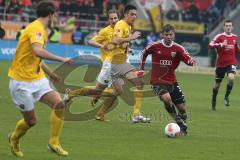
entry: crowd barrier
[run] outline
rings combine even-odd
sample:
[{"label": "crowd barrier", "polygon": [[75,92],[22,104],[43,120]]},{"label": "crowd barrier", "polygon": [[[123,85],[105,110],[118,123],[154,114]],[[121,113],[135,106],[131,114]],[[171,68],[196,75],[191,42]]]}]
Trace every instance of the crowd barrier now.
[{"label": "crowd barrier", "polygon": [[[58,44],[53,43],[49,43],[47,46],[47,50],[55,54],[56,55],[64,57],[69,57],[73,58],[84,55],[90,55],[95,56],[99,58],[100,56],[100,50],[97,48],[89,46],[79,45]],[[0,40],[0,60],[12,60],[14,56],[16,49],[17,45],[17,41],[5,40]],[[135,50],[135,55],[129,55],[129,62],[132,63],[138,63],[139,61],[141,50]]]}]

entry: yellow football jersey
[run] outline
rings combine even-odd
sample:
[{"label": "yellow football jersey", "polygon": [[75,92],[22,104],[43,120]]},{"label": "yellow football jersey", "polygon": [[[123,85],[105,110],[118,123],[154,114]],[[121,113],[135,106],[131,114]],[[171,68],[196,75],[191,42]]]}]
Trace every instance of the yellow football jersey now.
[{"label": "yellow football jersey", "polygon": [[[128,57],[127,56],[127,51],[129,44],[130,43],[125,42],[124,43],[117,45],[116,44],[111,53],[111,57],[107,58],[108,61],[114,64],[121,64],[126,62]],[[121,38],[128,38],[130,36],[131,32],[131,26],[124,21],[125,20],[119,20],[121,21],[117,22],[114,28],[114,36]]]},{"label": "yellow football jersey", "polygon": [[17,46],[15,56],[12,63],[11,67],[9,68],[8,75],[10,78],[21,81],[26,81],[28,82],[36,80],[44,77],[45,76],[44,72],[41,67],[41,58],[38,57],[33,53],[32,48],[32,44],[35,43],[39,43],[45,46],[47,39],[47,32],[42,24],[39,20],[36,20],[28,25],[23,33],[20,38]]},{"label": "yellow football jersey", "polygon": [[[104,45],[106,44],[110,44],[110,49],[113,47],[112,42],[113,34],[114,30],[110,25],[100,30],[98,34],[92,38],[95,41],[99,43]],[[106,50],[102,48],[100,50],[100,57],[103,62],[105,60],[107,56],[109,56],[110,53],[108,53],[112,51],[111,50]]]}]

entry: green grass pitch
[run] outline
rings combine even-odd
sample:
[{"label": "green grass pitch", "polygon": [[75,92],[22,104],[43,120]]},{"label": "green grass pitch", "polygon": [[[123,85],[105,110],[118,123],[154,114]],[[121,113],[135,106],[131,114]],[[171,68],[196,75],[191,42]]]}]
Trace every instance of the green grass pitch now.
[{"label": "green grass pitch", "polygon": [[[178,73],[178,81],[184,92],[186,97],[186,103],[188,107],[189,121],[189,135],[185,137],[181,137],[173,139],[167,138],[164,134],[164,127],[171,120],[164,109],[163,105],[157,97],[145,98],[143,101],[142,111],[154,120],[149,124],[132,124],[129,120],[129,116],[132,111],[132,107],[120,100],[119,106],[107,115],[109,122],[99,122],[94,120],[79,122],[66,122],[62,133],[61,140],[62,145],[69,153],[69,157],[60,157],[52,153],[48,152],[46,147],[48,142],[50,129],[49,119],[50,110],[47,106],[40,103],[36,103],[36,112],[38,116],[38,124],[27,133],[21,141],[21,146],[24,153],[23,160],[107,160],[156,160],[160,159],[165,160],[234,160],[239,159],[240,155],[239,148],[240,144],[239,109],[239,100],[240,87],[239,78],[236,78],[234,88],[230,98],[231,106],[227,108],[223,103],[223,99],[226,86],[226,80],[224,80],[218,96],[217,107],[217,111],[213,113],[210,109],[210,101],[212,86],[215,78],[211,75],[188,74]],[[7,138],[7,134],[13,130],[17,121],[22,117],[13,104],[9,95],[7,71],[10,63],[6,61],[1,61],[0,66],[0,160],[12,160],[17,159],[12,155]],[[82,97],[76,99],[72,107],[73,112],[83,111],[90,109],[90,98]],[[84,69],[80,69],[73,72],[67,82],[75,85],[81,83],[79,79]],[[89,84],[85,83],[85,85],[94,85],[94,83]]]}]

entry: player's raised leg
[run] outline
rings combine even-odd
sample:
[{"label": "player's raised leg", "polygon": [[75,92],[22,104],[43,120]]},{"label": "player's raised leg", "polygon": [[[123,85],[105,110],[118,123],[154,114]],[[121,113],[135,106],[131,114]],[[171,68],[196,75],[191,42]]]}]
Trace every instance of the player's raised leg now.
[{"label": "player's raised leg", "polygon": [[18,121],[16,125],[15,130],[11,133],[9,133],[8,138],[11,146],[11,150],[14,155],[18,157],[23,157],[23,152],[21,151],[20,144],[20,139],[25,135],[28,130],[36,124],[36,118],[34,110],[30,110],[32,111],[23,111],[22,114],[24,118]]},{"label": "player's raised leg", "polygon": [[[180,114],[179,116],[177,113],[173,102],[172,101],[170,94],[167,92],[165,93],[163,95],[159,96],[162,101],[164,102],[165,108],[167,111],[176,122],[179,126],[181,130],[182,134],[186,135],[187,133],[187,126],[185,120],[186,122],[186,118],[185,116],[183,120],[182,117],[180,115],[182,115],[182,116],[186,114],[181,114],[181,111]],[[178,104],[179,109],[181,105],[182,109],[184,109],[184,105],[182,104],[183,105]],[[186,113],[185,110],[184,113]]]},{"label": "player's raised leg", "polygon": [[150,122],[150,118],[148,118],[142,115],[141,111],[142,101],[143,91],[142,93],[143,85],[143,80],[141,76],[138,76],[138,71],[131,71],[126,74],[126,78],[132,83],[135,85],[136,89],[134,91],[135,105],[134,103],[132,118],[133,116],[132,121],[135,123],[141,122],[144,123],[148,123]]},{"label": "player's raised leg", "polygon": [[[100,97],[97,95],[96,95],[92,97],[91,104],[94,108],[95,107],[97,102],[98,102],[98,101]],[[95,89],[98,90],[104,91],[107,87],[107,86],[100,83],[97,83]]]},{"label": "player's raised leg", "polygon": [[228,81],[225,94],[224,101],[225,106],[230,106],[229,97],[230,94],[232,90],[234,82],[235,72],[233,73],[228,73],[227,75]]},{"label": "player's raised leg", "polygon": [[212,90],[212,94],[211,105],[213,111],[216,111],[216,103],[218,92],[219,89],[223,78],[224,78],[225,73],[225,69],[223,68],[216,68],[215,75],[215,84]]},{"label": "player's raised leg", "polygon": [[39,100],[44,103],[48,105],[52,108],[51,116],[50,117],[51,129],[51,133],[49,141],[48,148],[49,150],[54,152],[62,156],[67,156],[68,154],[68,152],[63,149],[59,141],[59,138],[63,127],[64,121],[64,109],[65,105],[60,96],[58,92],[54,91],[51,91],[47,93]]},{"label": "player's raised leg", "polygon": [[23,115],[23,119],[19,120],[17,123],[14,131],[8,135],[9,141],[11,146],[11,150],[14,155],[18,157],[22,157],[23,156],[23,152],[21,150],[20,145],[20,141],[21,137],[23,137],[28,130],[36,124],[37,120],[34,109],[34,99],[30,91],[28,90],[32,88],[30,87],[28,83],[16,81],[11,79],[9,85],[10,93],[14,103],[19,110],[22,114]]}]

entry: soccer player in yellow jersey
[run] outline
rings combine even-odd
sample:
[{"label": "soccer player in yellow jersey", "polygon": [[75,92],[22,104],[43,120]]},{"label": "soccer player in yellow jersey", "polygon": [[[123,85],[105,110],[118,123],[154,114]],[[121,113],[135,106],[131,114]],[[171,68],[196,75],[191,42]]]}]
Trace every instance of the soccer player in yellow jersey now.
[{"label": "soccer player in yellow jersey", "polygon": [[135,67],[128,63],[127,62],[127,54],[129,49],[129,45],[131,41],[139,38],[140,36],[140,32],[136,31],[132,34],[131,33],[132,28],[135,18],[136,20],[137,14],[137,9],[135,6],[131,5],[127,5],[124,10],[124,17],[122,20],[118,21],[114,27],[114,32],[113,43],[117,46],[112,50],[111,55],[105,59],[110,63],[111,63],[111,71],[112,85],[115,92],[118,95],[122,94],[123,89],[122,88],[122,83],[120,78],[123,77],[127,78],[127,79],[135,85],[137,89],[135,90],[134,94],[135,98],[135,102],[132,120],[135,123],[140,122],[147,123],[145,122],[150,122],[150,119],[143,116],[140,112],[141,102],[143,83],[143,79],[139,76],[138,76],[140,72],[136,71]]},{"label": "soccer player in yellow jersey", "polygon": [[45,72],[49,77],[49,78],[55,81],[59,81],[61,78],[54,74],[42,61],[42,59],[48,59],[65,63],[72,63],[72,60],[68,58],[63,58],[55,55],[45,50],[47,39],[47,28],[52,22],[55,17],[56,11],[55,7],[52,2],[46,1],[42,1],[37,5],[36,12],[38,18],[27,26],[20,38],[17,47],[15,56],[11,66],[9,69],[8,75],[10,78],[9,88],[12,99],[23,116],[23,119],[19,120],[16,125],[15,130],[8,136],[11,147],[11,150],[14,155],[18,157],[22,157],[23,153],[20,148],[20,138],[32,127],[36,124],[37,118],[34,109],[34,105],[37,100],[48,105],[52,108],[51,119],[51,134],[48,146],[48,149],[59,154],[57,155],[67,156],[68,152],[63,149],[60,144],[59,139],[60,134],[63,127],[63,113],[65,104],[62,100],[59,93],[52,89],[49,84],[49,80],[45,76]]},{"label": "soccer player in yellow jersey", "polygon": [[[112,42],[114,27],[116,23],[119,19],[118,12],[115,10],[109,10],[108,13],[108,19],[109,25],[106,27],[100,30],[98,34],[91,39],[88,43],[93,46],[100,48],[100,54],[101,60],[103,64],[101,71],[97,79],[97,83],[95,89],[103,91],[105,89],[110,85],[111,85],[111,78],[110,74],[111,66],[105,61],[106,57],[110,56],[112,47],[113,47]],[[105,120],[104,112],[108,110],[106,109],[109,109],[104,107],[100,109],[96,116],[96,120],[105,121],[106,119]],[[99,96],[94,96],[91,103],[94,107],[99,98]]]}]

